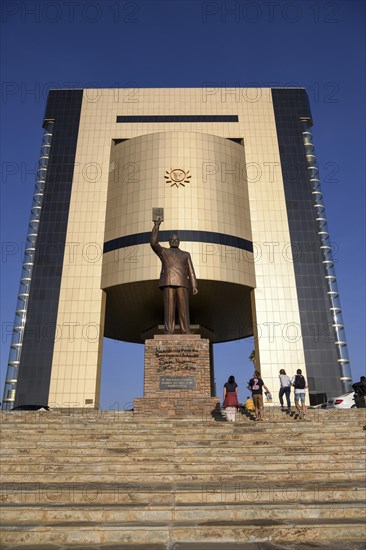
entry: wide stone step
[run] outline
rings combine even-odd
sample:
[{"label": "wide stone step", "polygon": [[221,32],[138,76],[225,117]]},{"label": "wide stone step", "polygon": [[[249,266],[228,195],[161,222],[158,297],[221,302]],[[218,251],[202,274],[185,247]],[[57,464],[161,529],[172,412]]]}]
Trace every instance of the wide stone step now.
[{"label": "wide stone step", "polygon": [[340,411],[330,412],[319,414],[312,411],[307,412],[305,419],[299,421],[295,415],[267,414],[263,423],[254,422],[251,418],[241,415],[237,415],[237,421],[234,425],[225,421],[217,421],[213,419],[205,418],[186,421],[172,420],[167,421],[160,419],[158,423],[155,419],[149,422],[142,418],[137,421],[132,417],[125,418],[117,416],[109,418],[97,417],[78,419],[71,417],[61,419],[53,416],[48,412],[46,417],[25,419],[17,418],[10,413],[6,415],[0,415],[2,425],[4,429],[10,429],[16,425],[19,429],[30,430],[34,429],[65,430],[71,427],[79,431],[86,431],[98,428],[102,430],[116,430],[121,429],[127,432],[132,432],[137,429],[148,431],[154,430],[162,432],[172,430],[191,430],[193,426],[208,430],[224,429],[231,429],[238,426],[243,429],[255,429],[259,426],[275,424],[282,427],[290,427],[309,424],[324,426],[331,425],[341,430],[345,427],[360,426],[366,423],[366,409],[360,409],[354,414],[350,411],[345,411],[343,416]]},{"label": "wide stone step", "polygon": [[1,499],[4,504],[55,504],[81,504],[86,505],[123,504],[127,503],[148,505],[157,504],[186,504],[215,503],[226,504],[235,503],[274,503],[335,502],[358,501],[366,499],[366,485],[365,480],[358,482],[354,481],[302,482],[303,483],[289,481],[277,483],[263,481],[249,481],[245,478],[232,481],[228,479],[220,481],[181,483],[177,482],[171,483],[136,483],[118,482],[106,484],[96,482],[84,483],[56,483],[3,483],[1,490]]},{"label": "wide stone step", "polygon": [[168,431],[151,430],[145,431],[138,428],[130,431],[122,429],[110,430],[97,427],[92,430],[77,430],[70,428],[60,431],[43,429],[30,431],[16,428],[7,430],[1,428],[1,436],[5,442],[10,440],[23,442],[35,438],[42,439],[46,438],[51,441],[58,440],[67,442],[71,438],[81,441],[95,441],[106,439],[113,441],[139,441],[159,439],[163,441],[177,440],[184,441],[191,438],[206,440],[237,440],[244,439],[254,441],[264,438],[275,438],[284,437],[288,439],[300,435],[309,440],[313,437],[320,441],[322,436],[331,442],[333,437],[365,437],[366,427],[352,425],[339,427],[335,429],[320,425],[313,425],[309,421],[289,426],[280,426],[266,423],[256,424],[256,429],[245,425],[235,424],[230,426],[226,425],[224,429],[218,427],[211,430],[196,428],[189,430],[177,430],[173,428]]},{"label": "wide stone step", "polygon": [[127,444],[134,444],[152,442],[157,442],[170,444],[176,442],[182,444],[192,441],[209,441],[213,444],[221,444],[239,441],[257,444],[263,444],[263,439],[270,444],[278,444],[279,440],[289,442],[295,438],[300,438],[305,441],[320,443],[335,443],[335,438],[341,438],[344,442],[356,440],[365,440],[366,432],[355,428],[342,433],[331,430],[321,431],[299,428],[279,431],[266,428],[262,424],[260,429],[254,432],[246,432],[239,429],[232,431],[208,434],[198,431],[181,434],[174,433],[161,435],[156,433],[145,434],[138,432],[128,436],[122,433],[110,434],[99,431],[95,433],[79,435],[72,431],[65,434],[51,434],[47,432],[23,433],[16,433],[2,434],[4,445],[9,447],[13,444],[16,447],[27,443],[33,447],[40,443],[48,445],[51,443],[67,445],[74,443],[80,445],[93,443],[97,444],[103,444],[107,441],[114,442],[123,442]]},{"label": "wide stone step", "polygon": [[223,420],[200,418],[191,421],[165,420],[159,418],[159,422],[155,420],[148,422],[142,418],[138,419],[118,417],[107,419],[96,418],[76,419],[71,417],[60,420],[59,418],[50,416],[39,418],[38,423],[35,418],[30,421],[17,418],[8,413],[9,416],[0,415],[2,426],[6,429],[11,429],[11,426],[17,426],[21,429],[66,429],[71,426],[80,431],[84,431],[97,426],[101,429],[114,429],[121,428],[128,431],[138,428],[148,431],[152,429],[162,431],[174,428],[182,430],[200,426],[208,430],[218,427],[224,429],[239,426],[243,428],[255,428],[259,425],[266,424],[275,424],[289,427],[309,423],[324,426],[331,424],[339,427],[364,424],[366,417],[365,409],[360,409],[355,415],[350,412],[345,415],[340,415],[338,410],[335,415],[330,413],[320,415],[308,410],[304,419],[299,420],[296,414],[288,415],[266,414],[262,423],[254,422],[254,417],[249,418],[243,415],[237,415],[237,422],[233,424]]},{"label": "wide stone step", "polygon": [[[296,481],[300,482],[312,480],[316,482],[326,481],[347,480],[359,481],[363,482],[365,478],[365,471],[363,467],[351,470],[347,467],[342,469],[297,471],[293,470],[269,470],[268,473],[261,470],[229,472],[216,472],[208,471],[188,472],[183,468],[180,472],[172,468],[170,472],[162,470],[154,471],[149,469],[145,472],[141,471],[116,473],[98,473],[97,478],[99,482],[108,483],[132,483],[137,484],[151,481],[170,482],[178,482],[199,481],[203,483],[218,482],[232,482],[236,481],[245,483],[254,482],[258,483],[262,480],[268,482],[269,477],[273,482]],[[93,483],[96,479],[96,473],[84,473],[45,472],[32,474],[16,473],[8,473],[2,477],[4,482],[16,482],[51,483],[55,482],[64,483]]]},{"label": "wide stone step", "polygon": [[5,422],[2,425],[4,430],[12,430],[15,425],[20,430],[41,430],[45,429],[56,432],[57,430],[65,432],[70,429],[83,433],[91,431],[97,427],[102,431],[116,432],[121,430],[127,433],[132,433],[136,430],[144,431],[147,433],[153,431],[163,433],[171,432],[172,430],[181,432],[190,431],[194,428],[211,432],[218,430],[224,431],[234,429],[251,430],[255,430],[263,426],[276,426],[282,429],[286,428],[290,429],[298,427],[302,427],[310,425],[322,428],[334,424],[336,429],[341,431],[347,428],[363,426],[365,423],[366,415],[357,417],[332,421],[307,416],[303,419],[290,418],[284,420],[280,418],[276,419],[270,418],[265,418],[263,422],[257,422],[239,417],[236,423],[230,423],[226,421],[215,421],[203,420],[202,422],[188,423],[151,424],[139,423],[127,421],[99,422],[70,423],[48,422],[37,423]]},{"label": "wide stone step", "polygon": [[[117,413],[107,416],[105,411],[98,411],[89,408],[84,414],[66,415],[61,416],[56,412],[46,412],[38,414],[25,412],[23,414],[3,411],[0,417],[3,422],[33,425],[52,424],[56,425],[69,424],[80,425],[95,424],[112,426],[116,424],[154,426],[159,420],[159,426],[192,426],[203,422],[208,425],[221,424],[226,422],[225,417],[221,415],[217,416],[207,415],[199,415],[182,418],[166,417],[157,417],[145,418],[140,415],[136,416],[132,413],[127,414]],[[340,423],[365,419],[365,409],[349,410],[333,409],[323,410],[307,408],[306,417],[316,422],[333,423]],[[293,406],[290,413],[282,412],[278,409],[264,407],[264,420],[278,422],[293,422],[298,414]],[[245,423],[252,423],[255,418],[255,412],[248,413],[244,412],[236,414],[236,420]]]},{"label": "wide stone step", "polygon": [[[25,481],[30,481],[34,475],[38,477],[44,475],[50,476],[59,475],[63,478],[68,477],[83,479],[92,476],[103,476],[103,478],[117,477],[121,478],[132,475],[151,475],[158,474],[167,475],[178,474],[196,476],[208,475],[215,476],[223,476],[228,466],[226,462],[213,464],[201,463],[194,463],[180,464],[173,461],[162,463],[150,463],[144,460],[130,464],[108,464],[102,463],[86,465],[82,463],[78,464],[36,464],[30,465],[6,464],[2,465],[2,480],[8,480],[14,476],[21,475]],[[273,472],[276,475],[296,470],[300,475],[325,470],[330,476],[350,469],[354,475],[364,470],[365,464],[364,460],[329,461],[313,461],[304,461],[300,463],[284,461],[271,463],[267,462],[261,466],[262,475],[269,475]],[[258,470],[258,462],[230,463],[230,475],[253,474]]]},{"label": "wide stone step", "polygon": [[[107,472],[110,474],[123,475],[129,472],[164,472],[169,471],[195,473],[220,473],[229,466],[231,473],[254,472],[258,470],[258,461],[254,456],[252,460],[226,460],[225,456],[206,457],[200,459],[189,456],[177,457],[172,455],[163,457],[147,457],[135,456],[133,460],[120,457],[118,461],[106,462],[102,459],[86,462],[81,459],[77,462],[71,462],[67,459],[59,464],[47,460],[22,464],[10,462],[3,462],[1,467],[2,475],[17,473],[28,475],[43,473],[64,473],[81,474],[85,473],[97,475]],[[279,471],[289,471],[295,467],[297,471],[307,471],[323,469],[328,471],[343,470],[347,469],[352,470],[362,469],[366,466],[364,457],[359,458],[354,456],[348,458],[343,455],[331,458],[322,456],[318,456],[316,460],[307,460],[304,456],[300,463],[296,457],[291,459],[287,454],[282,456],[273,456],[261,465],[262,472]]]},{"label": "wide stone step", "polygon": [[281,504],[233,503],[229,504],[225,503],[183,504],[153,505],[149,507],[134,504],[97,506],[93,505],[85,506],[54,505],[2,506],[2,523],[21,526],[25,523],[58,523],[67,522],[72,529],[74,523],[87,522],[94,523],[137,522],[144,521],[148,522],[163,521],[169,522],[192,521],[196,522],[215,521],[244,521],[265,520],[292,521],[308,519],[355,519],[364,520],[365,501],[343,503],[342,507],[335,503],[324,503],[320,502],[300,503],[295,507],[291,504]]},{"label": "wide stone step", "polygon": [[40,430],[29,432],[21,430],[1,430],[1,436],[5,443],[9,441],[20,442],[32,441],[32,439],[67,442],[75,439],[81,442],[101,441],[106,440],[114,441],[139,442],[159,439],[163,442],[193,440],[227,441],[244,440],[258,442],[262,438],[270,439],[276,438],[278,444],[278,438],[290,440],[291,438],[300,436],[309,441],[313,438],[317,441],[322,441],[322,437],[331,444],[335,437],[346,438],[365,438],[366,432],[360,427],[348,427],[343,430],[332,430],[306,424],[280,428],[261,424],[257,431],[238,425],[223,430],[219,429],[211,431],[195,429],[191,431],[179,432],[174,430],[162,433],[153,431],[145,432],[137,429],[130,433],[120,430],[114,432],[98,429],[79,432],[71,429],[63,432]]},{"label": "wide stone step", "polygon": [[365,533],[365,524],[357,519],[345,519],[341,520],[337,519],[305,519],[294,522],[281,520],[233,521],[177,522],[172,527],[170,523],[160,522],[132,522],[108,524],[87,522],[87,524],[80,523],[71,528],[68,524],[53,524],[51,531],[48,524],[25,523],[22,527],[14,529],[13,525],[2,524],[2,539],[4,544],[38,546],[45,544],[60,544],[72,546],[106,544],[169,544],[170,548],[174,542],[218,542],[273,541],[290,542],[311,540],[322,541],[336,541],[340,540],[357,541],[363,540]]},{"label": "wide stone step", "polygon": [[[179,464],[186,461],[195,462],[205,462],[209,464],[217,462],[235,463],[243,461],[243,449],[237,446],[231,447],[225,447],[225,452],[221,449],[213,449],[209,446],[175,447],[167,452],[159,448],[104,448],[100,450],[93,449],[80,451],[80,449],[73,447],[66,449],[56,454],[43,452],[40,448],[26,449],[3,449],[1,453],[1,463],[5,465],[10,463],[25,464],[50,464],[62,464],[66,463],[71,464],[94,464],[99,461],[107,465],[117,463],[121,464],[133,461],[145,461],[152,462],[173,460]],[[268,462],[284,461],[297,463],[299,459],[303,462],[318,461],[324,460],[325,453],[329,453],[333,460],[344,460],[347,455],[357,459],[366,459],[366,448],[365,444],[360,445],[324,446],[321,451],[313,446],[273,447],[256,448],[256,452],[252,453],[245,449],[245,462],[256,462],[264,460]]]},{"label": "wide stone step", "polygon": [[[117,424],[124,425],[156,426],[158,419],[158,424],[161,428],[174,425],[183,427],[197,425],[201,423],[208,425],[222,424],[226,422],[224,418],[210,415],[194,416],[182,418],[169,418],[155,417],[147,418],[134,416],[133,412],[129,413],[117,412],[110,414],[105,411],[98,411],[86,408],[85,413],[73,414],[60,414],[56,412],[38,412],[24,411],[12,412],[0,411],[0,419],[2,424],[35,425],[69,425],[82,426],[91,425],[112,426]],[[336,409],[329,410],[309,409],[306,412],[306,418],[321,423],[340,423],[352,421],[364,420],[366,416],[365,409],[348,410]],[[264,414],[265,421],[282,422],[292,422],[296,420],[297,412],[293,406],[291,413],[282,412],[277,408],[271,408],[265,407]],[[243,423],[252,423],[255,417],[254,413],[237,413],[236,420]]]},{"label": "wide stone step", "polygon": [[121,427],[127,430],[138,427],[146,430],[155,429],[162,431],[173,427],[184,430],[199,426],[211,429],[216,426],[223,428],[237,426],[254,428],[264,423],[291,426],[308,422],[325,426],[330,424],[340,426],[363,423],[366,417],[366,409],[360,409],[354,414],[350,411],[342,415],[339,410],[334,413],[317,414],[309,410],[301,421],[297,417],[297,413],[287,414],[265,414],[263,422],[257,423],[254,416],[248,417],[239,413],[236,417],[236,423],[231,423],[222,418],[203,418],[197,417],[193,419],[183,420],[156,418],[149,421],[141,417],[132,417],[126,418],[118,416],[111,418],[105,418],[96,416],[89,418],[78,418],[68,417],[61,419],[49,413],[39,419],[28,417],[24,419],[18,418],[10,413],[0,415],[2,426],[16,426],[26,429],[46,428],[63,429],[73,426],[77,429],[84,430],[97,426],[103,429],[113,429]]},{"label": "wide stone step", "polygon": [[[102,441],[87,442],[78,440],[65,442],[60,449],[60,453],[67,454],[78,454],[82,455],[91,454],[102,455],[106,452],[124,453],[133,452],[160,454],[171,452],[179,453],[200,452],[209,454],[213,452],[246,453],[284,453],[288,452],[293,453],[297,449],[301,452],[319,452],[323,449],[329,453],[346,450],[362,449],[366,442],[364,437],[343,437],[336,442],[334,438],[315,445],[313,441],[298,436],[297,438],[267,439],[262,439],[258,441],[246,441],[245,439],[227,440],[225,445],[225,439],[219,441],[193,438],[182,441],[176,441],[172,438],[169,445],[165,445],[157,439],[146,441],[118,441],[106,439]],[[25,441],[15,442],[12,447],[11,442],[4,442],[1,446],[1,455],[6,456],[16,454],[41,454],[45,456],[52,455],[53,450],[59,448],[61,444],[57,441],[40,441],[34,440],[27,445]]]},{"label": "wide stone step", "polygon": [[94,457],[98,460],[107,462],[111,459],[117,462],[123,462],[124,457],[131,461],[145,458],[153,460],[174,457],[178,462],[185,457],[189,459],[195,457],[210,461],[217,457],[219,462],[221,457],[229,456],[228,461],[246,460],[251,461],[258,456],[258,460],[268,458],[271,462],[271,457],[275,456],[280,460],[287,458],[291,461],[297,457],[312,460],[314,456],[324,460],[327,455],[333,460],[343,456],[359,458],[365,457],[366,442],[362,439],[344,442],[335,448],[333,445],[326,446],[318,445],[312,445],[299,439],[298,445],[275,445],[274,443],[257,445],[244,442],[234,442],[227,445],[220,445],[209,442],[196,441],[171,443],[169,447],[162,446],[157,444],[137,445],[125,445],[115,442],[106,442],[102,445],[82,444],[67,445],[45,444],[41,446],[25,446],[12,447],[1,445],[0,462],[27,462],[27,458],[31,461],[40,460],[42,456],[46,461],[54,459],[64,462],[70,457],[71,462],[75,456],[87,461],[87,457]]},{"label": "wide stone step", "polygon": [[45,448],[24,446],[12,448],[2,447],[0,460],[5,463],[10,461],[20,463],[31,461],[42,461],[43,456],[45,461],[57,462],[74,461],[78,458],[88,463],[88,458],[107,462],[111,460],[115,462],[121,462],[125,457],[131,461],[140,458],[163,459],[175,456],[178,462],[186,457],[188,459],[201,458],[209,461],[216,457],[219,462],[222,457],[228,456],[230,461],[259,459],[271,459],[277,457],[279,461],[287,457],[290,461],[297,457],[311,460],[315,457],[323,457],[328,456],[333,460],[344,457],[364,458],[366,445],[363,440],[351,443],[341,444],[335,448],[331,446],[324,446],[310,445],[301,441],[296,446],[284,444],[280,446],[273,444],[260,445],[256,446],[236,443],[231,445],[221,446],[200,442],[190,442],[183,445],[172,445],[167,448],[155,445],[141,446],[130,446],[108,442],[102,447],[90,445],[58,447],[50,445]]},{"label": "wide stone step", "polygon": [[[280,445],[277,440],[264,440],[257,443],[244,440],[223,442],[204,440],[199,439],[186,441],[175,441],[171,440],[170,445],[165,445],[157,440],[149,442],[130,442],[126,443],[122,441],[82,442],[78,441],[65,443],[55,441],[51,442],[46,441],[40,442],[35,441],[27,445],[25,441],[12,446],[10,442],[1,444],[1,456],[37,455],[50,456],[57,453],[65,455],[84,455],[106,456],[110,453],[121,455],[130,453],[143,454],[161,455],[177,453],[186,454],[199,453],[209,454],[218,453],[237,454],[241,452],[244,456],[251,453],[268,454],[294,454],[296,447],[300,452],[309,453],[319,453],[323,448],[322,444],[315,441],[311,442],[299,437],[295,446],[294,441],[282,440]],[[343,438],[337,447],[341,453],[344,448],[351,451],[361,449],[366,443],[364,438]],[[336,453],[334,440],[324,442],[325,452]]]}]

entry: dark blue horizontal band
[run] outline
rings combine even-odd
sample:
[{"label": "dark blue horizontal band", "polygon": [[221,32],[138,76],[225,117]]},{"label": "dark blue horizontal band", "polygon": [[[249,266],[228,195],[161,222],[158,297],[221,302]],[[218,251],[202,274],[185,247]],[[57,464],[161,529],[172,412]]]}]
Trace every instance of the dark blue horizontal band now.
[{"label": "dark blue horizontal band", "polygon": [[[194,242],[203,242],[223,245],[241,249],[246,251],[253,252],[253,243],[248,240],[230,235],[205,231],[183,230],[180,231],[176,230],[164,231],[159,231],[159,241],[164,242],[168,242],[170,237],[174,233],[178,235],[181,241]],[[105,253],[126,247],[150,243],[151,236],[151,232],[145,232],[143,233],[135,234],[117,238],[104,243],[104,247],[103,252]]]},{"label": "dark blue horizontal band", "polygon": [[134,116],[117,116],[116,123],[169,123],[173,123],[208,122],[238,122],[238,115],[136,115]]}]

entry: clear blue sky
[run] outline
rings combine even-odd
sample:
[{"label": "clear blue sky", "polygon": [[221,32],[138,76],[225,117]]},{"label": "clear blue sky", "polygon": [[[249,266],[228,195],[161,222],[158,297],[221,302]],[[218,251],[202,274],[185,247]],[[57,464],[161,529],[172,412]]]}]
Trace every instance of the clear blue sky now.
[{"label": "clear blue sky", "polygon": [[[361,1],[237,1],[141,0],[124,2],[116,0],[67,2],[55,0],[8,2],[2,1],[2,176],[1,189],[2,207],[1,324],[2,328],[1,371],[1,396],[10,345],[9,327],[13,322],[22,258],[21,247],[25,240],[34,185],[34,171],[39,155],[42,121],[48,89],[52,87],[200,87],[210,83],[217,86],[304,86],[308,91],[315,124],[313,130],[332,240],[336,245],[337,275],[354,380],[365,371],[365,268],[364,257],[365,217],[365,131],[365,3]],[[102,407],[107,408],[118,402],[121,407],[142,393],[143,346],[105,340],[102,385]],[[215,346],[215,369],[217,386],[220,390],[230,373],[237,377],[244,398],[244,383],[252,372],[248,357],[253,346],[252,342],[239,342]]]}]

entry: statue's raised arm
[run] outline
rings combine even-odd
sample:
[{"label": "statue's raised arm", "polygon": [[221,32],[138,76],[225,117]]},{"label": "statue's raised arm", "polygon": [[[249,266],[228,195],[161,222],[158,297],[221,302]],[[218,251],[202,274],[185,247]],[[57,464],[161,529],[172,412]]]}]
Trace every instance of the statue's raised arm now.
[{"label": "statue's raised arm", "polygon": [[152,229],[151,239],[150,243],[153,250],[158,254],[158,251],[161,247],[158,241],[158,235],[161,222],[161,220],[156,220]]}]

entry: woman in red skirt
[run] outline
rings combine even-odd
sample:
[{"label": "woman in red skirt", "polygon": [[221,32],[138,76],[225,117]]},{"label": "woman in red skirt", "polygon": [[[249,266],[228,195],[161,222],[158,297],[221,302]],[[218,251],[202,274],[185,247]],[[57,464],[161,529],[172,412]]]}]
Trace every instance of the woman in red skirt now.
[{"label": "woman in red skirt", "polygon": [[239,405],[237,394],[238,392],[238,386],[235,381],[235,377],[231,375],[228,380],[224,385],[224,389],[223,398],[226,417],[228,421],[235,422],[236,418],[236,412]]}]

